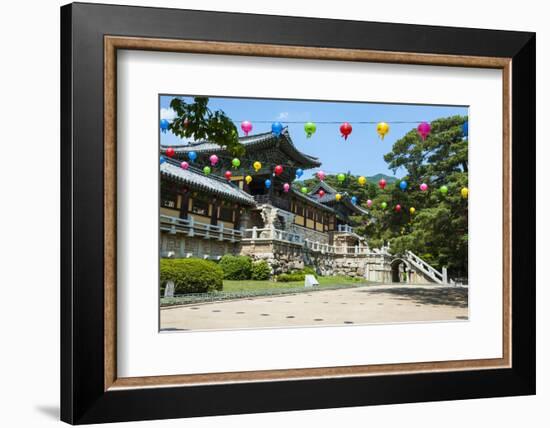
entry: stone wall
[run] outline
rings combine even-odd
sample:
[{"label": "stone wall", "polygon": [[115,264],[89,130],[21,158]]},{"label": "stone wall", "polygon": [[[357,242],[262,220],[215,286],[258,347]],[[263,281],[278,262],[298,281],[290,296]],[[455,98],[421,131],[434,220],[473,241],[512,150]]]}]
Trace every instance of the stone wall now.
[{"label": "stone wall", "polygon": [[206,256],[211,259],[215,259],[227,254],[238,254],[238,247],[237,243],[232,243],[228,241],[220,241],[216,239],[205,239],[201,237],[191,237],[181,234],[173,234],[161,232],[160,253],[161,257],[184,258],[189,257],[202,258]]}]

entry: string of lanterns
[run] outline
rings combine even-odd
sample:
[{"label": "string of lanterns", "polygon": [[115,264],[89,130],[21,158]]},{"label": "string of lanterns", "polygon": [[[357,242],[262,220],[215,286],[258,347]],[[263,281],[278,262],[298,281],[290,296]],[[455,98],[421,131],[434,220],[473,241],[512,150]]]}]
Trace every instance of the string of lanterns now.
[{"label": "string of lanterns", "polygon": [[[417,132],[424,142],[431,132],[431,124],[421,121],[417,127]],[[382,141],[391,129],[388,122],[377,122],[376,131]],[[212,167],[216,167],[220,159],[217,154],[212,154],[209,158],[211,166],[203,166],[203,174],[208,175],[212,173]],[[306,138],[310,138],[315,134],[317,127],[316,123],[309,121],[304,123],[304,130],[306,134]],[[349,122],[345,122],[340,125],[341,136],[346,140],[352,132],[353,128]],[[272,122],[271,131],[274,136],[280,136],[284,128],[283,124],[279,122]],[[253,125],[249,120],[241,121],[241,128],[246,136],[252,131]],[[169,121],[163,118],[160,122],[161,132],[166,133],[169,127]],[[274,176],[280,176],[284,170],[283,165],[279,164],[273,168]],[[234,169],[238,169],[241,165],[241,159],[234,158],[230,161]],[[252,165],[256,173],[262,169],[262,162],[254,161]],[[196,152],[191,151],[187,154],[189,161],[194,162],[198,156]],[[467,199],[469,192],[468,187],[463,187],[460,192],[463,199]],[[445,197],[448,193],[448,186],[442,185],[439,189],[440,194]],[[468,123],[466,120],[462,127],[464,137],[468,138]],[[165,153],[170,158],[175,155],[174,147],[168,147]],[[324,181],[327,173],[319,171],[315,174],[320,181]],[[407,182],[403,180],[399,184],[399,188],[405,192],[409,186]],[[337,177],[338,183],[343,183],[346,179],[346,175],[338,172]],[[379,189],[384,190],[387,184],[385,178],[378,181]],[[360,176],[357,180],[360,186],[366,185],[367,181],[366,177]],[[231,181],[233,174],[228,170],[223,174],[227,181]],[[180,167],[186,171],[191,165],[186,161],[182,161]],[[426,192],[429,186],[422,182],[419,186],[420,191]],[[303,175],[303,169],[297,169],[295,174],[297,180]],[[265,179],[264,185],[268,190],[272,185],[271,179]],[[283,191],[288,193],[291,187],[289,183],[283,183]],[[402,209],[401,204],[396,204],[394,208],[395,212],[400,213]],[[253,180],[252,175],[246,175],[245,180],[249,185]],[[342,198],[342,193],[336,193],[335,198],[338,203]],[[387,210],[387,204],[384,200],[380,205],[383,210]],[[308,188],[304,186],[299,190],[304,194],[308,193]],[[358,201],[356,196],[351,196],[351,202],[355,205]],[[410,207],[409,212],[413,216],[416,212],[415,207]],[[368,199],[366,203],[368,208],[372,207],[373,201]],[[318,193],[319,197],[323,197],[326,193],[321,189]],[[355,122],[362,124],[372,124],[376,122]],[[389,123],[419,123],[399,121]],[[317,122],[325,124],[332,124],[338,122]],[[159,162],[163,163],[165,159],[162,155]],[[303,122],[290,122],[286,123],[303,123]]]}]

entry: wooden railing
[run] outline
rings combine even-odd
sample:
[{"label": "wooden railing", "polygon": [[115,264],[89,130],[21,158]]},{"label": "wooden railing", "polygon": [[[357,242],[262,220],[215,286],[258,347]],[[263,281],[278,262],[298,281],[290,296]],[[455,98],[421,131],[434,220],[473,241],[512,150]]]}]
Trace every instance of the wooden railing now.
[{"label": "wooden railing", "polygon": [[184,219],[176,217],[161,215],[160,218],[160,229],[172,234],[183,233],[190,237],[196,236],[206,239],[216,239],[222,241],[236,242],[241,240],[243,235],[242,231],[226,227],[222,224],[216,225],[212,225],[194,221],[193,218]]}]

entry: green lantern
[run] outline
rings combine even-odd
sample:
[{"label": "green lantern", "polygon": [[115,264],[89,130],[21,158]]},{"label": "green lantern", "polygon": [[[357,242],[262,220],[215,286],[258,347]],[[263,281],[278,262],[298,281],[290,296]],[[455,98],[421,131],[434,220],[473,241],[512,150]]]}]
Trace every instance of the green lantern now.
[{"label": "green lantern", "polygon": [[241,164],[240,160],[238,158],[234,158],[232,161],[232,164],[234,168],[238,168]]},{"label": "green lantern", "polygon": [[381,205],[382,209],[386,210],[385,209],[387,208],[387,204],[386,202],[382,202]]},{"label": "green lantern", "polygon": [[304,126],[304,129],[306,133],[306,137],[309,138],[316,132],[316,127],[315,123],[311,122],[307,122]]},{"label": "green lantern", "polygon": [[340,183],[344,182],[346,177],[345,174],[341,173],[337,175],[337,178]]},{"label": "green lantern", "polygon": [[203,169],[203,173],[206,175],[209,175],[211,172],[211,168],[209,166],[205,166]]},{"label": "green lantern", "polygon": [[305,194],[308,192],[308,188],[306,187],[302,187],[301,190],[302,193]]},{"label": "green lantern", "polygon": [[444,196],[447,195],[448,191],[448,190],[447,186],[444,185],[439,188],[440,193]]}]

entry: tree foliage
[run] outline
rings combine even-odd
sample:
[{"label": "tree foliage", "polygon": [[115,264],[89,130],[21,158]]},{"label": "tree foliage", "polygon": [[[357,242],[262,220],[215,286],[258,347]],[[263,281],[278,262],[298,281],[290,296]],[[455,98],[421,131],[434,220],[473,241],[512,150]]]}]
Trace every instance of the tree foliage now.
[{"label": "tree foliage", "polygon": [[227,148],[230,153],[236,156],[240,156],[244,154],[244,148],[239,141],[237,128],[231,119],[221,110],[213,111],[208,108],[209,97],[193,97],[193,103],[187,103],[181,98],[175,97],[170,101],[170,106],[176,113],[177,117],[170,123],[169,128],[172,133],[182,138],[191,138],[197,141],[206,140]]}]

